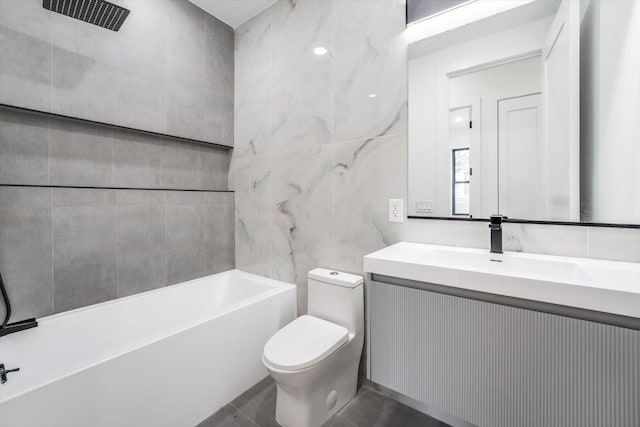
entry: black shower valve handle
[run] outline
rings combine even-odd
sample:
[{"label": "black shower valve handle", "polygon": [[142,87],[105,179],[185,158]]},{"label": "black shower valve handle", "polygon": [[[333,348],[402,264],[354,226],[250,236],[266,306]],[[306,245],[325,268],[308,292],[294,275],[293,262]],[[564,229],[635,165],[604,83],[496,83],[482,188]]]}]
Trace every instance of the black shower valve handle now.
[{"label": "black shower valve handle", "polygon": [[4,364],[0,364],[0,383],[4,385],[7,381],[7,374],[20,371],[20,368],[15,368],[7,370],[6,371],[5,366]]}]

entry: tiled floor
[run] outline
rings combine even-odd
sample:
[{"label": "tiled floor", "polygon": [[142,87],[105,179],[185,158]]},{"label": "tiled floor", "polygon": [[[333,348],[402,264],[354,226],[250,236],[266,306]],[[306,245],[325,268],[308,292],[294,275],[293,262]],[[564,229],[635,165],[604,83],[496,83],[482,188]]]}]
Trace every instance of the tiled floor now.
[{"label": "tiled floor", "polygon": [[[426,415],[368,388],[361,388],[355,398],[326,423],[324,427],[448,427],[448,425]],[[198,427],[279,427],[275,419],[276,387],[272,379],[267,377],[203,422]]]}]

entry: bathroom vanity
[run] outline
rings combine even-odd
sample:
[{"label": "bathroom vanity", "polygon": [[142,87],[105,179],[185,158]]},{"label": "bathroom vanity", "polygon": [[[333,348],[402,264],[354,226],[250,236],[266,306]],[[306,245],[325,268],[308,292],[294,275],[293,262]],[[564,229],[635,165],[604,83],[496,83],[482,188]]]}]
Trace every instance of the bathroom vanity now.
[{"label": "bathroom vanity", "polygon": [[367,375],[371,381],[406,397],[420,409],[453,425],[506,426],[560,425],[565,426],[640,425],[640,264],[510,252],[495,255],[486,250],[411,243],[400,243],[365,256],[363,265],[367,275],[368,327],[367,344],[368,358]]},{"label": "bathroom vanity", "polygon": [[[488,222],[492,230],[491,250],[406,243],[400,243],[365,256],[367,315],[367,376],[373,383],[406,399],[409,404],[454,426],[523,427],[531,426],[594,427],[605,426],[640,427],[640,264],[503,251],[499,222],[516,223],[520,231],[504,241],[506,250],[529,250],[533,245],[522,245],[519,238],[544,223],[544,253],[568,254],[566,242],[589,248],[578,253],[594,257],[595,240],[575,241],[554,230],[557,225],[585,227],[607,234],[612,226],[634,233],[640,228],[639,117],[640,86],[636,85],[640,64],[640,1],[548,1],[494,2],[505,8],[492,14],[483,7],[492,2],[469,2],[442,13],[426,14],[408,28],[408,173],[407,210],[410,221],[429,221],[430,240],[455,245],[479,245],[477,238],[465,234],[477,224]],[[600,247],[605,257],[637,261],[637,243],[626,244],[626,231],[618,232]],[[407,0],[417,6],[431,3]]]}]

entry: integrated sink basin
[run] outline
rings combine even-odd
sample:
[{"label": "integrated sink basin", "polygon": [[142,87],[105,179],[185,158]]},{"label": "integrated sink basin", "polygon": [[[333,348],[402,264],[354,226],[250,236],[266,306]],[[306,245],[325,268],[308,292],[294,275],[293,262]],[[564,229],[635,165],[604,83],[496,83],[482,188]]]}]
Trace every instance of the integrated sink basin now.
[{"label": "integrated sink basin", "polygon": [[636,318],[640,318],[640,264],[592,259],[512,252],[493,254],[487,250],[402,242],[364,256],[364,270],[368,273],[504,296]]},{"label": "integrated sink basin", "polygon": [[497,254],[490,254],[485,251],[464,250],[433,248],[427,256],[420,259],[427,264],[447,265],[464,269],[482,271],[510,275],[544,278],[555,280],[560,279],[564,281],[588,280],[588,277],[580,266],[574,262],[563,260],[540,259],[522,254],[515,253]]}]

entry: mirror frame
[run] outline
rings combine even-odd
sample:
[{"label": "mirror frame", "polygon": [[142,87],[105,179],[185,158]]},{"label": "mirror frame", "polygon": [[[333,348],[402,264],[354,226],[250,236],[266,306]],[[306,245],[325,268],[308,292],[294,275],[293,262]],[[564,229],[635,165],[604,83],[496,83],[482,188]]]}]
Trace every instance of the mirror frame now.
[{"label": "mirror frame", "polygon": [[[502,223],[523,224],[559,225],[566,226],[574,226],[597,227],[615,228],[634,229],[640,229],[640,224],[627,224],[605,223],[581,222],[548,221],[540,220],[534,220],[514,219],[505,217]],[[429,216],[420,216],[408,215],[407,219],[436,220],[456,221],[479,222],[483,222],[490,223],[490,218],[467,218],[451,217]]]}]

